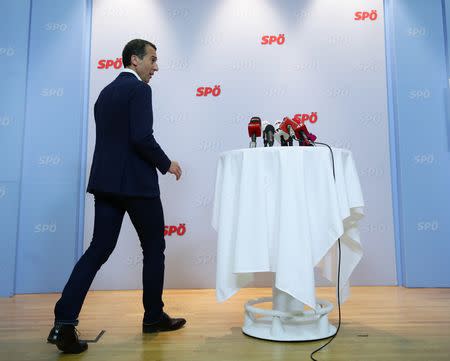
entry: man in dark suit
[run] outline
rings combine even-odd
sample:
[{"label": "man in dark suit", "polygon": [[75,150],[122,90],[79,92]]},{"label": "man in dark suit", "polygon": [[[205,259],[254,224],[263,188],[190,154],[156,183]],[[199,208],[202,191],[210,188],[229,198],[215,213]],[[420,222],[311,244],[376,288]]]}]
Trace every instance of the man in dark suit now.
[{"label": "man in dark suit", "polygon": [[143,302],[144,308],[143,333],[177,330],[187,322],[183,318],[174,319],[163,312],[162,296],[164,276],[164,219],[158,182],[157,168],[163,175],[168,172],[175,175],[177,180],[181,177],[181,169],[178,162],[170,160],[153,137],[152,91],[148,83],[158,69],[155,45],[145,40],[136,39],[129,42],[123,50],[122,59],[125,68],[116,79],[102,90],[95,104],[94,111],[96,126],[96,143],[87,191],[95,195],[95,215],[93,236],[91,244],[75,266],[58,302],[55,306],[55,323],[47,340],[66,353],[80,353],[86,350],[88,346],[84,341],[79,340],[75,329],[84,299],[97,272],[107,260],[115,247],[125,212],[127,212],[138,234],[143,252]]}]

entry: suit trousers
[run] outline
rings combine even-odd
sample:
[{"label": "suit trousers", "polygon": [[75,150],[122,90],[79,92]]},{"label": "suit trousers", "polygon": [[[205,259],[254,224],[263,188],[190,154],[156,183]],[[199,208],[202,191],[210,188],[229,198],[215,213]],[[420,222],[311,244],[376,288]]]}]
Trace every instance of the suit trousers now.
[{"label": "suit trousers", "polygon": [[64,289],[60,298],[55,305],[55,324],[78,324],[78,317],[87,293],[96,274],[101,267],[108,259],[116,245],[125,212],[127,212],[133,225],[137,232],[143,252],[143,271],[142,275],[143,289],[144,322],[149,323],[157,321],[161,317],[164,305],[162,299],[165,261],[164,216],[160,197],[148,198],[127,197],[114,195],[105,195],[95,194],[95,213],[93,237],[89,247],[76,264]]}]

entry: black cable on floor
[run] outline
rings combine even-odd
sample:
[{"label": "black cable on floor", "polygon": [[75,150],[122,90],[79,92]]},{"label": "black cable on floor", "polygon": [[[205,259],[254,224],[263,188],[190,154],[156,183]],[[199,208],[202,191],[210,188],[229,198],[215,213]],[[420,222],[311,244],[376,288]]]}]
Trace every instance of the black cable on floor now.
[{"label": "black cable on floor", "polygon": [[[341,325],[341,316],[340,293],[340,280],[341,258],[341,247],[340,238],[338,238],[338,264],[337,287],[337,293],[338,315],[339,313],[338,320],[338,325],[336,331],[326,343],[314,351],[310,354],[310,358],[314,361],[319,361],[312,356],[321,350],[331,343],[339,332]],[[317,142],[314,144],[318,144],[326,146],[330,151],[332,159],[333,175],[334,181],[336,181],[335,172],[335,168],[334,157],[332,149],[330,146],[324,143]]]}]

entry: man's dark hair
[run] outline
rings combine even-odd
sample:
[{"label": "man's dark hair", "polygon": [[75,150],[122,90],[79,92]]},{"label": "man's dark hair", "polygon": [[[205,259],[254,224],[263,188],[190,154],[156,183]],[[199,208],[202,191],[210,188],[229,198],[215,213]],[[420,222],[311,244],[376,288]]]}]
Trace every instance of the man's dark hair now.
[{"label": "man's dark hair", "polygon": [[146,46],[149,45],[157,50],[156,46],[152,43],[148,41],[140,39],[133,39],[126,44],[123,50],[122,55],[122,60],[124,68],[131,65],[131,59],[132,55],[137,55],[141,60],[146,54]]}]

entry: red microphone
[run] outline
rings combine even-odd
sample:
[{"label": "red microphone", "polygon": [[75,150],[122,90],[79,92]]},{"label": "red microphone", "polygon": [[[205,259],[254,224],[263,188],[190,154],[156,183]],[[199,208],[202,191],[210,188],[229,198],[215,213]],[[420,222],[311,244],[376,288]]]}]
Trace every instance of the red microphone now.
[{"label": "red microphone", "polygon": [[315,135],[309,132],[305,124],[305,121],[301,119],[300,114],[296,114],[293,119],[299,126],[299,127],[296,132],[296,138],[299,142],[299,145],[308,146],[315,146],[315,143],[314,143],[317,138]]},{"label": "red microphone", "polygon": [[248,125],[248,129],[249,137],[251,138],[250,147],[251,148],[252,148],[256,147],[256,138],[261,136],[261,119],[258,117],[252,117]]},{"label": "red microphone", "polygon": [[297,138],[297,134],[299,130],[299,124],[288,117],[285,117],[279,126],[280,142],[282,146],[288,146],[286,145],[292,146],[293,144],[293,139]]},{"label": "red microphone", "polygon": [[305,125],[303,124],[299,129],[299,137],[296,139],[299,141],[299,145],[308,146],[315,146],[315,141],[317,138],[314,134],[310,133]]}]

